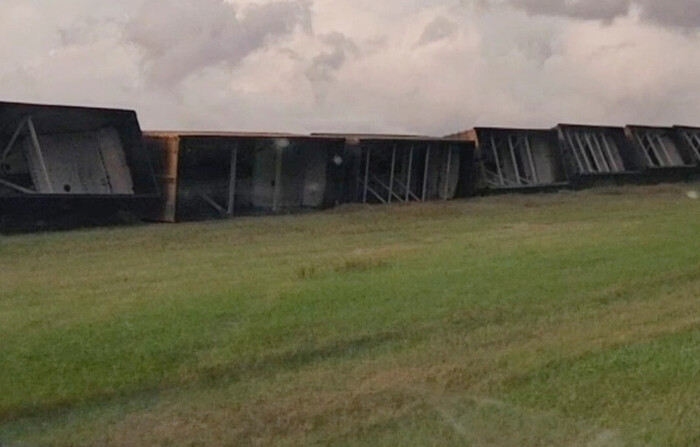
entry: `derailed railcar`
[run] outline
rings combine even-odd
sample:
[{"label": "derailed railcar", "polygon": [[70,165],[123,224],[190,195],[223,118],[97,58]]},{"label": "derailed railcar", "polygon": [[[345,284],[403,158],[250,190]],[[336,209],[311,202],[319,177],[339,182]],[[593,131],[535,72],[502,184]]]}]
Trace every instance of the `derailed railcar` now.
[{"label": "derailed railcar", "polygon": [[49,227],[58,222],[80,224],[82,219],[100,218],[122,211],[142,212],[155,204],[159,193],[148,154],[143,150],[142,135],[135,111],[123,110],[0,102],[0,221],[4,224],[9,222],[30,227],[46,222]]},{"label": "derailed railcar", "polygon": [[341,136],[346,139],[347,181],[348,201],[356,203],[377,203],[384,204],[441,200],[446,200],[473,195],[475,178],[474,173],[474,148],[473,143],[459,140],[418,136],[388,135],[346,135]]},{"label": "derailed railcar", "polygon": [[674,130],[681,142],[681,144],[685,145],[687,153],[691,154],[695,161],[695,163],[700,165],[700,128],[687,126],[674,126]]},{"label": "derailed railcar", "polygon": [[477,148],[478,172],[479,179],[478,188],[481,192],[536,191],[565,188],[570,185],[554,131],[543,129],[526,129],[479,127],[472,130],[451,136],[474,142]]},{"label": "derailed railcar", "polygon": [[237,215],[299,212],[308,209],[327,208],[345,200],[345,141],[341,138],[316,137],[292,134],[252,133],[156,132],[146,132],[146,144],[154,159],[163,192],[161,206],[152,217],[158,221],[171,222],[231,217]]},{"label": "derailed railcar", "polygon": [[[677,181],[688,181],[697,178],[699,161],[694,152],[692,144],[694,138],[686,139],[678,128],[631,125],[625,128],[625,132],[642,163],[644,179],[648,182]],[[686,133],[692,136],[692,132],[686,129]]]},{"label": "derailed railcar", "polygon": [[571,182],[577,187],[582,187],[611,184],[637,183],[641,177],[644,166],[643,161],[625,134],[625,129],[621,127],[563,124],[559,124],[556,129],[568,176]]}]

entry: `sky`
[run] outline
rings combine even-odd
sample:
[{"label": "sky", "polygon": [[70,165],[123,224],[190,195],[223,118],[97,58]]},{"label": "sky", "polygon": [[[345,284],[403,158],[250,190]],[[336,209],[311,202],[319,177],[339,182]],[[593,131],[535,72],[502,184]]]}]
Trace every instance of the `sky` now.
[{"label": "sky", "polygon": [[700,125],[700,2],[692,0],[144,0],[3,0],[3,13],[0,17],[0,100],[116,107],[137,110],[143,129],[316,132],[376,132],[445,135],[477,126],[550,127],[558,123],[605,124]]}]

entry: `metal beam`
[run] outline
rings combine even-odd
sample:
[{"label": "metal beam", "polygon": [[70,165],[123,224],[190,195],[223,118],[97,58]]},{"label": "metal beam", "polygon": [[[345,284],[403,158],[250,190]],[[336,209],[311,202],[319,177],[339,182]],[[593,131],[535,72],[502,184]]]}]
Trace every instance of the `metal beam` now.
[{"label": "metal beam", "polygon": [[373,195],[383,204],[387,204],[386,200],[379,194],[374,190],[368,186],[365,188]]},{"label": "metal beam", "polygon": [[[405,184],[398,180],[395,180],[396,184],[403,188],[407,191],[405,199],[401,199],[407,203],[412,198],[417,201],[421,201],[420,200]],[[396,197],[400,197],[395,192],[394,196]]]},{"label": "metal beam", "polygon": [[164,141],[162,146],[160,147],[162,160],[162,171],[159,175],[162,189],[162,204],[160,217],[161,221],[174,223],[177,221],[178,179],[178,170],[180,146],[180,139],[176,136],[168,136]]},{"label": "metal beam", "polygon": [[595,162],[601,172],[611,172],[608,164],[604,157],[600,148],[596,148],[593,144],[590,133],[587,132],[583,134],[586,144],[587,144]]},{"label": "metal beam", "polygon": [[427,199],[427,193],[429,174],[429,165],[430,161],[431,145],[427,143],[425,162],[423,182],[422,196],[422,200],[424,203]]},{"label": "metal beam", "polygon": [[647,144],[644,144],[643,134],[635,134],[636,139],[637,137],[637,142],[639,142],[639,145],[642,149],[642,151],[646,157],[648,162],[649,162],[649,166],[656,166],[656,163],[651,159],[651,155],[650,154],[651,148],[649,148]]},{"label": "metal beam", "polygon": [[524,140],[529,161],[531,166],[532,178],[534,184],[538,184],[539,182],[536,166],[534,160],[529,138],[525,135]]},{"label": "metal beam", "polygon": [[230,169],[229,183],[228,196],[228,202],[227,213],[229,216],[233,216],[235,211],[235,200],[237,177],[238,146],[238,143],[236,142],[234,147],[231,152]]},{"label": "metal beam", "polygon": [[448,152],[447,157],[447,161],[445,181],[444,196],[444,200],[449,200],[448,196],[450,183],[451,166],[452,160],[452,146],[448,144],[447,150]]},{"label": "metal beam", "polygon": [[396,191],[390,190],[389,186],[382,182],[381,179],[374,175],[373,176],[372,174],[371,179],[385,190],[389,191],[391,195],[391,197],[395,198],[401,202],[403,201],[403,199]]},{"label": "metal beam", "polygon": [[[622,166],[618,166],[618,164],[614,154],[608,141],[608,137],[605,133],[601,133],[600,138],[605,149],[609,157],[613,167],[616,172],[622,172],[625,168]],[[618,151],[616,146],[616,151],[619,155],[619,149]]]},{"label": "metal beam", "polygon": [[659,144],[659,147],[663,152],[668,162],[668,166],[672,166],[676,165],[670,154],[669,150],[664,141],[662,137],[659,133],[656,133],[655,136],[656,139]]},{"label": "metal beam", "polygon": [[413,143],[410,147],[409,155],[408,170],[407,176],[406,193],[406,199],[407,203],[410,200],[411,190],[412,171],[413,165],[414,146]]},{"label": "metal beam", "polygon": [[2,179],[0,179],[0,185],[1,185],[19,192],[26,194],[36,194],[36,191],[32,190]]},{"label": "metal beam", "polygon": [[655,146],[650,134],[646,132],[642,134],[642,139],[646,141],[646,146],[645,146],[650,153],[653,153],[658,163],[654,163],[652,159],[652,166],[664,167],[664,161],[661,157],[658,150]]},{"label": "metal beam", "polygon": [[20,122],[12,136],[9,142],[6,146],[2,153],[2,156],[0,160],[0,163],[4,163],[6,159],[20,135],[22,130],[27,123],[30,117],[24,117]]},{"label": "metal beam", "polygon": [[492,149],[495,159],[497,170],[498,176],[500,180],[500,184],[505,187],[505,182],[504,177],[502,171],[500,157],[498,151],[498,147],[495,138],[492,134],[490,137]]},{"label": "metal beam", "polygon": [[571,133],[566,131],[562,131],[564,136],[568,141],[574,155],[574,157],[581,173],[586,173],[586,170],[580,158],[580,155],[576,146],[573,140]]},{"label": "metal beam", "polygon": [[396,144],[394,144],[392,152],[391,170],[390,177],[389,190],[389,194],[388,203],[392,203],[393,188],[395,171],[396,155],[397,148]]},{"label": "metal beam", "polygon": [[683,132],[683,135],[686,140],[691,148],[694,152],[696,159],[700,160],[700,140],[696,134],[688,132]]},{"label": "metal beam", "polygon": [[216,210],[223,216],[227,215],[227,210],[223,207],[221,206],[207,194],[201,192],[200,196],[202,199]]},{"label": "metal beam", "polygon": [[700,137],[698,134],[694,133],[692,135],[691,133],[691,138],[694,142],[695,140],[694,150],[695,150],[697,154],[699,159],[700,159]]},{"label": "metal beam", "polygon": [[[593,173],[601,172],[598,167],[596,162],[596,167],[595,171],[592,165],[590,158],[586,152],[586,148],[582,141],[578,132],[575,132],[573,135],[578,143],[579,150],[583,157],[585,161],[588,168],[588,172]],[[594,162],[595,164],[595,160],[591,160]]]},{"label": "metal beam", "polygon": [[278,210],[281,191],[282,171],[282,153],[283,149],[279,147],[275,147],[276,152],[275,171],[275,183],[273,197],[273,212],[277,212]]},{"label": "metal beam", "polygon": [[498,187],[507,186],[500,183],[498,176],[498,174],[492,171],[487,170],[489,169],[484,169],[485,177],[486,175],[486,180],[489,185]]},{"label": "metal beam", "polygon": [[656,164],[652,159],[652,166],[663,167],[664,165],[664,161],[661,157],[657,149],[654,144],[653,140],[651,140],[651,136],[647,133],[643,133],[641,139],[646,142],[645,147],[650,155],[650,160],[653,153],[655,160],[656,158]]},{"label": "metal beam", "polygon": [[369,184],[368,185],[369,179],[370,166],[371,152],[371,146],[367,145],[367,153],[365,170],[365,174],[363,196],[363,203],[367,204],[367,199]]},{"label": "metal beam", "polygon": [[598,149],[608,168],[608,172],[617,172],[617,170],[614,159],[613,160],[612,154],[607,151],[604,146],[601,142],[602,136],[594,133],[591,134],[591,139],[595,144]]},{"label": "metal beam", "polygon": [[[39,142],[38,136],[35,129],[31,115],[27,120],[27,126],[28,126],[35,153],[33,154],[36,156],[41,172],[43,179],[46,183],[46,189],[48,193],[53,193],[53,190],[48,172],[43,156]],[[44,188],[40,188],[37,184],[35,187],[40,191]]]},{"label": "metal beam", "polygon": [[516,180],[518,184],[521,184],[521,178],[518,166],[516,154],[515,150],[515,146],[512,141],[512,135],[507,138],[508,145],[510,149]]}]

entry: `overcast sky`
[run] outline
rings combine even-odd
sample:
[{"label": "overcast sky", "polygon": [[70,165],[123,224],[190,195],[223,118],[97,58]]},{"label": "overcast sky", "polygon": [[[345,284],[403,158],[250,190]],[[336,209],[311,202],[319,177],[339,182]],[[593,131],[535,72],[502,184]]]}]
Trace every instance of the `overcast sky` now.
[{"label": "overcast sky", "polygon": [[136,109],[144,129],[397,132],[441,135],[480,125],[550,127],[559,122],[611,124],[700,124],[700,2],[693,0],[209,0],[2,0],[3,12],[0,16],[0,97],[4,100],[110,106]]}]

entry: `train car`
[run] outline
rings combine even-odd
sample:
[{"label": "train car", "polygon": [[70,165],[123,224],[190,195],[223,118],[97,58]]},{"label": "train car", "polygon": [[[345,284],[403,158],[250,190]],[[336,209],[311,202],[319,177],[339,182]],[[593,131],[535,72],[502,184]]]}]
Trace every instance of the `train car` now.
[{"label": "train car", "polygon": [[526,129],[479,127],[474,129],[456,134],[451,137],[474,142],[477,148],[478,172],[478,189],[482,192],[506,192],[510,191],[531,192],[560,189],[569,187],[569,182],[555,132],[547,129]]},{"label": "train car", "polygon": [[523,129],[480,127],[444,138],[410,135],[250,133],[238,132],[142,132],[135,112],[128,110],[0,102],[0,231],[17,224],[26,229],[81,226],[83,219],[99,223],[123,212],[161,222],[195,221],[244,215],[289,213],[328,208],[344,203],[370,203],[385,204],[450,199],[473,196],[478,192],[517,192],[542,191],[607,184],[650,183],[696,180],[700,177],[700,128],[635,126],[619,127],[561,124],[553,129]]},{"label": "train car", "polygon": [[638,183],[641,177],[644,166],[643,161],[625,134],[625,129],[620,127],[561,124],[556,129],[568,176],[571,182],[577,187],[597,186],[611,184]]},{"label": "train car", "polygon": [[685,145],[687,153],[691,154],[694,159],[695,163],[700,165],[700,128],[687,126],[674,126],[674,131],[681,142],[681,144]]},{"label": "train car", "polygon": [[148,154],[143,149],[142,134],[135,111],[125,110],[0,102],[0,222],[0,228],[15,221],[18,225],[48,222],[105,216],[123,211],[140,212],[154,206],[159,193]]},{"label": "train car", "polygon": [[693,139],[688,140],[683,135],[693,134],[688,127],[683,131],[673,127],[659,127],[632,125],[626,127],[625,131],[643,165],[645,181],[656,183],[661,182],[690,181],[698,178],[699,168],[700,163],[694,152],[692,144]]},{"label": "train car", "polygon": [[436,138],[425,136],[363,134],[316,134],[328,137],[339,136],[346,140],[346,152],[348,161],[347,174],[349,201],[357,203],[376,203],[381,204],[402,203],[418,201],[447,200],[473,195],[475,178],[474,173],[474,146],[471,142],[455,139]]},{"label": "train car", "polygon": [[152,219],[163,222],[189,221],[231,217],[237,215],[287,213],[326,208],[346,201],[346,179],[345,140],[341,138],[269,133],[162,132],[146,132],[146,145],[153,158],[163,194],[160,207],[151,215]]}]

